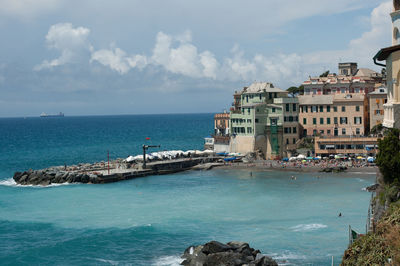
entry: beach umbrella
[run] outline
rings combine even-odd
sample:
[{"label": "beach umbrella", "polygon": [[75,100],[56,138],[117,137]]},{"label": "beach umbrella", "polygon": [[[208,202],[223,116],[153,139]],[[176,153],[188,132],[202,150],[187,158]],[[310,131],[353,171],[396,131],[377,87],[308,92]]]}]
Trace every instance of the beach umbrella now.
[{"label": "beach umbrella", "polygon": [[301,154],[296,157],[299,159],[304,159],[307,157],[305,155]]},{"label": "beach umbrella", "polygon": [[131,162],[135,160],[133,156],[130,156],[124,160],[127,162]]},{"label": "beach umbrella", "polygon": [[355,157],[360,160],[363,159],[363,158],[364,157],[360,156]]},{"label": "beach umbrella", "polygon": [[306,160],[302,160],[303,163],[306,163],[308,161]]},{"label": "beach umbrella", "polygon": [[282,159],[282,161],[287,162],[289,161],[289,158],[286,157]]},{"label": "beach umbrella", "polygon": [[375,160],[375,158],[373,157],[368,157],[367,160],[369,163],[373,163]]},{"label": "beach umbrella", "polygon": [[306,157],[306,160],[313,160],[313,157]]},{"label": "beach umbrella", "polygon": [[289,161],[293,161],[297,160],[297,157],[291,157],[290,156]]}]

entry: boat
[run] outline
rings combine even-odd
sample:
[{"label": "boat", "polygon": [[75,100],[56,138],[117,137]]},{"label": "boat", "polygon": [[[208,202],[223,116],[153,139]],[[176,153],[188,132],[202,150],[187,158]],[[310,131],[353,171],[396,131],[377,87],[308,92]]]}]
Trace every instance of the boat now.
[{"label": "boat", "polygon": [[64,113],[60,112],[57,114],[47,114],[43,112],[40,116],[41,117],[64,117]]}]

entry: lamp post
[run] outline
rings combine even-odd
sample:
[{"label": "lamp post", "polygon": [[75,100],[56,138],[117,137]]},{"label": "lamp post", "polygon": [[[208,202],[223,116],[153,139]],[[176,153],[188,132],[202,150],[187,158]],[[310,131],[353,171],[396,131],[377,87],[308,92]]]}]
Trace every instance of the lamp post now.
[{"label": "lamp post", "polygon": [[148,148],[160,148],[160,145],[143,145],[143,163],[142,168],[145,169],[146,167],[146,152]]}]

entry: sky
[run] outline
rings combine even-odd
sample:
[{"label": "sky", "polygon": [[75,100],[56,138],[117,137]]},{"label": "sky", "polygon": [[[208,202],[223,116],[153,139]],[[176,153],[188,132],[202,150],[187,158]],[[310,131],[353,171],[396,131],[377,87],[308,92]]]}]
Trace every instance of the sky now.
[{"label": "sky", "polygon": [[185,0],[104,0],[0,0],[0,117],[14,117],[39,116],[42,112],[51,113],[63,112],[67,115],[103,115],[181,113],[208,113],[228,110],[233,100],[232,94],[255,81],[273,82],[274,86],[285,90],[291,86],[298,86],[310,76],[316,76],[327,70],[337,72],[338,62],[358,62],[359,66],[381,71],[379,67],[373,64],[372,58],[380,48],[391,46],[391,25],[390,14],[393,1],[371,0],[218,0],[189,1]]}]

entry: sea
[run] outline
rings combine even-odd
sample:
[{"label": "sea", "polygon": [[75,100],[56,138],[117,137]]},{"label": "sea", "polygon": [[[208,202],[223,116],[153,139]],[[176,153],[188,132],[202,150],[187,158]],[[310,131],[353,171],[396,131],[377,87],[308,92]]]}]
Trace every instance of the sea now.
[{"label": "sea", "polygon": [[[155,148],[150,151],[203,149],[204,138],[213,132],[213,114],[169,114],[165,115],[142,115],[32,118],[0,118],[0,265],[180,265],[182,252],[189,246],[203,244],[212,240],[226,242],[234,240],[248,242],[250,246],[275,259],[281,265],[331,265],[333,256],[334,265],[339,265],[343,254],[349,243],[349,226],[360,233],[364,233],[371,194],[362,189],[375,182],[375,175],[366,173],[345,173],[333,174],[269,171],[216,169],[208,171],[190,171],[169,175],[145,177],[116,183],[95,185],[83,184],[53,185],[46,187],[16,185],[11,178],[14,172],[60,165],[106,161],[108,152],[111,159],[122,158],[142,153],[142,144],[161,145],[160,149]],[[290,179],[293,174],[297,180]]]}]

